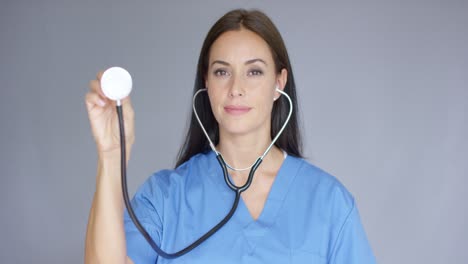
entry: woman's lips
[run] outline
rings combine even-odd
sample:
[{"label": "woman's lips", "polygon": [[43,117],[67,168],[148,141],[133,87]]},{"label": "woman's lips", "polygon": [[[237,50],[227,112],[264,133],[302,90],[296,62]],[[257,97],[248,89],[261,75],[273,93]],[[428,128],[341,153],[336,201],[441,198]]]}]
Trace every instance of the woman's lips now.
[{"label": "woman's lips", "polygon": [[246,113],[250,111],[251,109],[250,107],[242,106],[228,105],[230,106],[225,106],[224,108],[227,113],[233,115],[241,115]]}]

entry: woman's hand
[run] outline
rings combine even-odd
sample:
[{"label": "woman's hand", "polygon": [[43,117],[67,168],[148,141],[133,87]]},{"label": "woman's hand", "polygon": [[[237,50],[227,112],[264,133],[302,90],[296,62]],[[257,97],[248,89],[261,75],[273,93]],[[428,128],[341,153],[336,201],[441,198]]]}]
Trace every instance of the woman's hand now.
[{"label": "woman's hand", "polygon": [[[103,73],[102,71],[97,74],[97,78],[89,82],[90,90],[86,95],[85,100],[93,136],[97,145],[98,155],[101,157],[109,155],[114,155],[120,151],[120,139],[118,117],[116,111],[116,107],[115,102],[107,98],[102,91],[100,81]],[[135,138],[134,133],[134,112],[129,96],[121,100],[124,119],[124,123],[127,151],[127,158],[128,160],[130,150]]]}]

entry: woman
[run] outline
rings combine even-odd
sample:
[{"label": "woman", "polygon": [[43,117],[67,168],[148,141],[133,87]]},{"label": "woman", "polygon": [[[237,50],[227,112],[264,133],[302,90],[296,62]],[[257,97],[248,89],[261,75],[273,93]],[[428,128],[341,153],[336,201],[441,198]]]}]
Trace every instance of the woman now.
[{"label": "woman", "polygon": [[[88,223],[85,258],[87,263],[311,263],[376,263],[359,220],[359,215],[351,195],[334,177],[301,159],[300,138],[295,111],[284,131],[258,168],[250,188],[242,193],[239,205],[231,220],[215,234],[195,249],[179,258],[166,259],[157,255],[139,232],[124,210],[121,194],[119,163],[120,156],[117,123],[114,107],[102,94],[98,79],[91,82],[86,101],[91,125],[99,156],[96,191]],[[267,148],[285,121],[289,108],[288,102],[277,89],[289,94],[295,110],[297,103],[293,73],[284,43],[276,28],[266,15],[258,11],[232,10],[218,20],[209,32],[204,42],[199,59],[194,94],[202,88],[208,89],[197,96],[195,106],[206,129],[216,148],[228,164],[235,168],[249,167]],[[159,172],[150,177],[139,189],[131,201],[137,216],[154,241],[166,252],[175,252],[189,245],[221,221],[230,209],[235,195],[224,182],[222,170],[193,113],[186,141],[181,149],[176,168]],[[133,111],[128,97],[123,104],[127,135],[128,155],[134,140],[133,127]],[[244,185],[248,176],[249,170],[229,170],[230,177],[237,186]]]}]

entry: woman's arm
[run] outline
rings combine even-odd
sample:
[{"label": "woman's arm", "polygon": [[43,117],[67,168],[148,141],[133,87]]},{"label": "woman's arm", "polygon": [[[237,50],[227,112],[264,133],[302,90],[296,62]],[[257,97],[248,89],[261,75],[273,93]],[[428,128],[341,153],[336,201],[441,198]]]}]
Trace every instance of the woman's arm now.
[{"label": "woman's arm", "polygon": [[103,157],[99,157],[96,181],[96,188],[89,217],[86,236],[85,255],[85,263],[134,263],[126,256],[125,232],[123,224],[123,219],[124,205],[122,197],[121,189],[120,170],[118,165],[120,164],[120,153],[115,153]]},{"label": "woman's arm", "polygon": [[[124,223],[124,204],[121,192],[120,157],[120,138],[117,114],[115,104],[104,96],[100,84],[102,72],[99,72],[96,79],[90,82],[90,90],[86,95],[85,100],[93,136],[96,143],[98,156],[98,162],[96,180],[96,187],[90,212],[87,229],[85,245],[85,263],[133,263],[127,256]],[[122,100],[126,136],[127,162],[130,156],[130,151],[134,141],[134,114],[129,97]]]}]

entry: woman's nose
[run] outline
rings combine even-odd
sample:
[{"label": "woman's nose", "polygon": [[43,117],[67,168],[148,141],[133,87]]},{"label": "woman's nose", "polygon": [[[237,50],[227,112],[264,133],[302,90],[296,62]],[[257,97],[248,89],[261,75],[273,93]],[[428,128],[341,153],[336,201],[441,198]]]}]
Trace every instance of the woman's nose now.
[{"label": "woman's nose", "polygon": [[243,88],[242,80],[236,79],[238,78],[233,78],[231,86],[229,92],[229,96],[232,97],[244,96],[245,95],[245,91]]}]

